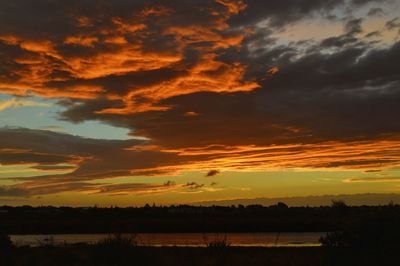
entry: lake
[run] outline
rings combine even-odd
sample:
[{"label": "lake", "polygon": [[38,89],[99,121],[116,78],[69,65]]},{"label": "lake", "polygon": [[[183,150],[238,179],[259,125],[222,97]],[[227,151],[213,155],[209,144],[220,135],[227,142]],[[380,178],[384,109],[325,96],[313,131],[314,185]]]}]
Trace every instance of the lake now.
[{"label": "lake", "polygon": [[[288,233],[229,233],[225,234],[207,233],[152,233],[124,234],[134,236],[138,244],[142,246],[169,246],[192,247],[204,247],[208,243],[213,241],[220,240],[226,237],[228,242],[231,246],[254,247],[298,247],[321,246],[318,241],[321,236],[326,234],[323,232],[314,232]],[[109,234],[53,234],[51,235],[10,235],[11,239],[16,246],[37,246],[48,243],[56,245],[86,243],[94,243],[109,236]]]}]

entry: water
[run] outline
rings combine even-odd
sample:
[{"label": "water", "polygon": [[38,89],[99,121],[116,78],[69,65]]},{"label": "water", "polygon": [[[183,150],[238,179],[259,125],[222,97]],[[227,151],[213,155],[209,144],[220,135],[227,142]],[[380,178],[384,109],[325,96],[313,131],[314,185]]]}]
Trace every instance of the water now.
[{"label": "water", "polygon": [[[135,237],[138,245],[147,246],[168,246],[191,247],[204,247],[208,243],[212,241],[221,240],[226,237],[228,242],[231,246],[252,247],[301,247],[320,246],[319,238],[326,233],[320,232],[304,232],[300,233],[229,233],[225,234],[205,233],[155,233],[125,234]],[[109,234],[55,234],[51,235],[10,235],[11,239],[16,246],[38,246],[44,244],[52,244],[56,245],[86,243],[89,244],[94,243],[109,236]]]}]

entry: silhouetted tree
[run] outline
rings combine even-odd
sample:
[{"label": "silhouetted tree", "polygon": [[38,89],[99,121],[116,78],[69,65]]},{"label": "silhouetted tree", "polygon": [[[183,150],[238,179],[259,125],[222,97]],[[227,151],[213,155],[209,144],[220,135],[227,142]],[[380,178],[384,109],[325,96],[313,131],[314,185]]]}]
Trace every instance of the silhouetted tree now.
[{"label": "silhouetted tree", "polygon": [[288,205],[282,202],[278,202],[276,205],[277,208],[280,209],[288,209]]},{"label": "silhouetted tree", "polygon": [[344,201],[340,200],[332,200],[332,202],[331,207],[334,208],[340,209],[344,209],[348,207],[347,205]]}]

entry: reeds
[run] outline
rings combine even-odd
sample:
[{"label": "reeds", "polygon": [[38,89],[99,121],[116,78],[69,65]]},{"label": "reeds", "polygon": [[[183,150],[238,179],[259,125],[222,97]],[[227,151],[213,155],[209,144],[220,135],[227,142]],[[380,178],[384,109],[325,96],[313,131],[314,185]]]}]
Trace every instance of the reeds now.
[{"label": "reeds", "polygon": [[231,245],[230,244],[228,241],[227,234],[221,234],[223,235],[217,234],[210,240],[209,238],[204,235],[203,237],[206,247],[212,249],[222,249],[227,248]]}]

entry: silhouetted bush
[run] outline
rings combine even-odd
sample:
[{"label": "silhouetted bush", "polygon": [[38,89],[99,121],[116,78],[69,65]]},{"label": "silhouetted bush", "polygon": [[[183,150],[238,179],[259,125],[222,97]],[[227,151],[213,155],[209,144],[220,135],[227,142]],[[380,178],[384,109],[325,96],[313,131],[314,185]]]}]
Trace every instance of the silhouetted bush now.
[{"label": "silhouetted bush", "polygon": [[283,202],[278,202],[276,205],[277,208],[282,209],[288,209],[289,208],[287,204]]},{"label": "silhouetted bush", "polygon": [[320,239],[320,243],[324,246],[331,247],[345,247],[368,248],[380,249],[385,248],[400,248],[400,212],[395,209],[388,209],[380,213],[372,213],[359,218],[359,219],[352,221],[342,225],[342,230],[337,230],[339,231],[329,233]]},{"label": "silhouetted bush", "polygon": [[129,261],[133,261],[136,254],[135,250],[137,246],[136,235],[124,235],[117,233],[108,237],[99,241],[92,246],[93,256],[96,265],[128,265],[127,262]]}]

